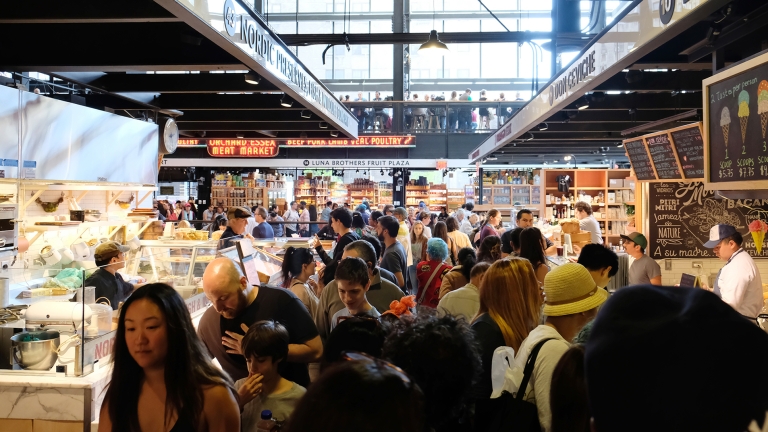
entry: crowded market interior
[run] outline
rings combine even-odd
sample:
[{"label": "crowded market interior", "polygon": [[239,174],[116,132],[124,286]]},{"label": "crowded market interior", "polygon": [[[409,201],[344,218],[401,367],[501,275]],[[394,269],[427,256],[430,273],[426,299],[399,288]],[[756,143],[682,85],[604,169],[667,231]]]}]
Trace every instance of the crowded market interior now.
[{"label": "crowded market interior", "polygon": [[0,59],[0,353],[0,431],[364,431],[368,432],[625,431],[765,431],[768,427],[768,375],[762,361],[768,353],[768,157],[768,4],[761,0],[343,0],[150,0],[52,3],[34,0],[0,9],[0,36],[5,40]]}]

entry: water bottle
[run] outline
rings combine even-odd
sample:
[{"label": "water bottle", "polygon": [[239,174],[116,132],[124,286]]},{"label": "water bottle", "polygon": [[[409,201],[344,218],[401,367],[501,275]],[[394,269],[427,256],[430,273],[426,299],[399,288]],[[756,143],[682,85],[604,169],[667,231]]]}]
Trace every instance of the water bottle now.
[{"label": "water bottle", "polygon": [[276,421],[272,417],[272,412],[269,410],[263,410],[261,413],[261,419],[257,423],[256,428],[257,432],[271,432],[275,430],[276,426]]}]

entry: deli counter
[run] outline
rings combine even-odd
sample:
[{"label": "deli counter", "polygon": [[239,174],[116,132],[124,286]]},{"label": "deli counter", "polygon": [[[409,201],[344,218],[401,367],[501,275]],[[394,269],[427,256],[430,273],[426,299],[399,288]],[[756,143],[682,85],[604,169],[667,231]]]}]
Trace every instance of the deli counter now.
[{"label": "deli counter", "polygon": [[[114,343],[118,312],[108,306],[90,303],[89,290],[80,288],[68,289],[60,285],[64,269],[55,266],[45,267],[41,262],[39,267],[12,272],[9,287],[10,306],[0,309],[0,365],[0,408],[0,430],[19,421],[29,420],[54,422],[57,430],[85,430],[96,420],[109,378],[112,347]],[[241,263],[237,249],[217,251],[218,241],[180,240],[142,240],[138,248],[126,253],[126,267],[120,271],[125,280],[137,283],[165,283],[173,287],[184,298],[195,326],[210,304],[202,290],[202,277],[209,263],[218,256],[227,256]],[[260,283],[281,284],[282,255],[287,242],[256,243],[247,259],[257,271]],[[43,317],[59,313],[59,322],[27,320],[27,312],[40,316],[40,310]],[[89,270],[81,270],[79,280],[83,282],[94,269],[92,261]],[[35,358],[31,346],[41,346]],[[77,266],[86,263],[72,262],[71,267]],[[56,339],[44,340],[55,333]]]}]

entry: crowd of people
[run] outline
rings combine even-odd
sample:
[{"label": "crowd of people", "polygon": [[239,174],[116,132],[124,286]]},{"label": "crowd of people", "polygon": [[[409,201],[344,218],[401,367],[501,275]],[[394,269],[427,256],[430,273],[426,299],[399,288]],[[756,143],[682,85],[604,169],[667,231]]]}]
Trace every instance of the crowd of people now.
[{"label": "crowd of people", "polygon": [[[418,92],[411,94],[405,92],[405,101],[417,103],[424,102],[446,102],[454,104],[443,106],[432,104],[427,104],[422,107],[405,106],[403,112],[403,125],[406,130],[427,130],[432,129],[456,132],[467,132],[478,129],[483,130],[499,127],[507,121],[513,113],[513,107],[503,105],[507,100],[504,93],[500,93],[498,98],[491,101],[487,96],[487,90],[481,90],[477,99],[473,99],[472,90],[468,88],[462,92],[452,91],[450,95],[431,93],[420,96]],[[355,104],[350,107],[357,118],[360,130],[392,130],[392,108],[376,107],[366,107]],[[480,102],[502,102],[498,109],[490,108],[486,106],[474,107],[469,104],[456,104],[460,102],[470,102],[474,100]],[[343,102],[368,102],[362,92],[358,92],[357,97],[353,100],[347,95],[338,97]],[[382,97],[380,92],[376,91],[371,101],[381,102],[394,100],[391,96]],[[525,101],[518,92],[513,101],[518,102]]]},{"label": "crowd of people", "polygon": [[[134,292],[120,309],[112,380],[101,410],[100,430],[242,430],[416,432],[539,430],[544,431],[764,431],[768,426],[768,374],[762,362],[768,352],[768,335],[717,295],[703,289],[641,285],[622,288],[610,296],[605,288],[618,270],[618,255],[601,244],[584,245],[577,261],[550,268],[547,258],[552,249],[526,209],[517,213],[514,229],[503,228],[499,211],[488,211],[481,221],[470,202],[452,213],[433,214],[425,207],[339,208],[329,210],[327,227],[337,242],[330,253],[316,239],[312,248],[287,248],[283,266],[284,286],[250,285],[240,266],[228,258],[215,258],[204,271],[203,289],[212,306],[203,314],[196,333],[182,299],[164,284],[145,285]],[[233,209],[228,229],[242,236],[247,222],[248,209]],[[300,215],[283,215],[286,232],[302,231]],[[263,207],[255,212],[260,222],[266,217]],[[212,367],[211,356],[221,367]]]}]

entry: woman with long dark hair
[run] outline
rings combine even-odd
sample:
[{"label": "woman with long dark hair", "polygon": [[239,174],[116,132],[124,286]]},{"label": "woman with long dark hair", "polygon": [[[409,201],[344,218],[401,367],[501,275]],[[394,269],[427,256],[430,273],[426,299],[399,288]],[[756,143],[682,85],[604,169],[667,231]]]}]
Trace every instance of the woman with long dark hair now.
[{"label": "woman with long dark hair", "polygon": [[467,247],[459,250],[458,255],[458,265],[454,266],[449,273],[444,276],[440,289],[439,298],[442,299],[445,294],[458,289],[468,284],[470,280],[470,274],[472,269],[477,262],[477,257],[474,249]]},{"label": "woman with long dark hair", "polygon": [[520,234],[520,251],[518,256],[526,259],[531,262],[535,272],[537,280],[543,285],[545,276],[549,271],[546,256],[544,250],[545,246],[541,232],[537,227],[530,227],[524,229]]},{"label": "woman with long dark hair", "polygon": [[282,266],[283,286],[292,291],[302,302],[310,313],[310,315],[313,315],[319,301],[319,291],[317,283],[311,278],[315,273],[316,265],[312,251],[307,248],[301,248],[289,247],[285,253]]},{"label": "woman with long dark hair", "polygon": [[443,240],[448,246],[449,254],[447,261],[450,265],[457,265],[457,259],[458,247],[456,243],[453,238],[448,235],[448,230],[445,222],[440,221],[435,224],[433,232],[433,238],[439,238]]},{"label": "woman with long dark hair", "polygon": [[477,262],[487,262],[492,264],[501,258],[501,242],[499,236],[488,236],[483,241],[478,248],[477,257]]},{"label": "woman with long dark hair", "polygon": [[360,237],[367,234],[376,236],[376,233],[372,233],[371,227],[367,224],[366,224],[361,212],[357,211],[352,213],[352,223],[351,227],[354,232]]},{"label": "woman with long dark hair", "polygon": [[[313,203],[308,206],[310,221],[314,222],[318,221],[318,217],[317,208]],[[309,236],[311,237],[315,235],[319,230],[319,224],[309,224]]]},{"label": "woman with long dark hair", "polygon": [[168,431],[174,432],[199,431],[240,431],[240,414],[232,383],[229,377],[211,363],[205,347],[196,334],[187,307],[179,294],[168,285],[157,283],[140,287],[127,299],[120,312],[114,346],[112,376],[101,410],[99,432]]}]

